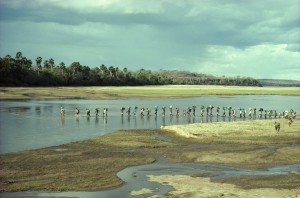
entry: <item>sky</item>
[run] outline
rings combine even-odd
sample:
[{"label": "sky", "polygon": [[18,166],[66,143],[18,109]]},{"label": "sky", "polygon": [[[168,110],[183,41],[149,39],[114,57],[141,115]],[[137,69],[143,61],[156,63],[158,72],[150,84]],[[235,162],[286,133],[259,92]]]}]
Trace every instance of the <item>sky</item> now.
[{"label": "sky", "polygon": [[165,0],[5,0],[0,0],[0,56],[3,57],[8,54],[14,57],[18,51],[35,63],[36,57],[41,56],[43,60],[53,58],[56,65],[63,61],[67,66],[76,61],[90,67],[98,67],[102,64],[122,68],[126,67],[131,70],[145,69],[155,71],[162,69],[169,70],[182,70],[219,76],[235,76],[274,79],[285,79],[300,80],[300,0]]}]

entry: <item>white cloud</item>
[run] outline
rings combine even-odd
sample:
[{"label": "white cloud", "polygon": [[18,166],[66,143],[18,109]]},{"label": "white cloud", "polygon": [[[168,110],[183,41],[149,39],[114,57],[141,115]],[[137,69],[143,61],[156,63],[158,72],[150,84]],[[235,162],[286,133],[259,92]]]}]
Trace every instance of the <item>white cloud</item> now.
[{"label": "white cloud", "polygon": [[210,46],[207,51],[208,53],[207,57],[210,57],[205,61],[196,63],[199,69],[198,71],[204,73],[209,73],[217,75],[229,75],[234,76],[238,75],[243,76],[249,76],[257,78],[281,78],[283,77],[291,79],[296,79],[300,80],[300,53],[287,50],[287,44],[274,45],[270,44],[263,44],[254,46],[244,49],[237,49],[232,47],[222,46]]}]

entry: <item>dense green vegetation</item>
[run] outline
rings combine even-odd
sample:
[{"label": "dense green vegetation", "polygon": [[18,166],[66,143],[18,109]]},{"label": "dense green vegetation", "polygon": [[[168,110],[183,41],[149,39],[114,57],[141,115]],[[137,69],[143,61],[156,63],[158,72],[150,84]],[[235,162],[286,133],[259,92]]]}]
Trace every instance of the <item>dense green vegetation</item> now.
[{"label": "dense green vegetation", "polygon": [[118,86],[129,85],[133,86],[140,85],[168,85],[172,84],[179,85],[221,85],[244,86],[261,86],[261,84],[255,79],[247,77],[218,77],[211,75],[201,74],[182,71],[168,71],[162,70],[158,71],[154,71],[142,69],[135,71],[131,71],[126,68],[120,69],[119,67],[111,66],[108,67],[103,64],[98,67],[91,68],[87,66],[82,65],[78,62],[74,62],[68,66],[63,62],[56,64],[53,58],[43,60],[43,57],[37,57],[34,64],[32,60],[23,57],[22,52],[17,52],[14,59],[10,54],[0,59],[0,85],[5,86],[90,86],[109,85]]}]

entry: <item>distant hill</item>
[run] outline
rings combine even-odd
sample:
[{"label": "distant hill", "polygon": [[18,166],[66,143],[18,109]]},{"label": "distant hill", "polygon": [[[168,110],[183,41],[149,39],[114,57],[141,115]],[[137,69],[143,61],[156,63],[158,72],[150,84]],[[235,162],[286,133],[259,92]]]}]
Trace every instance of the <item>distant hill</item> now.
[{"label": "distant hill", "polygon": [[300,81],[294,80],[289,80],[273,79],[258,79],[258,80],[261,84],[263,86],[275,86],[292,87],[300,87]]}]

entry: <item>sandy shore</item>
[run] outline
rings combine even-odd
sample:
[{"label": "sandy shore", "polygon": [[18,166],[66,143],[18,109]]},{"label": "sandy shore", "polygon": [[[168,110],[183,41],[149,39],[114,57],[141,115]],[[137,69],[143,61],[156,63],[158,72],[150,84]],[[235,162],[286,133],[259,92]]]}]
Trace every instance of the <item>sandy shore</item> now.
[{"label": "sandy shore", "polygon": [[[297,123],[292,127],[288,126],[285,119],[279,119],[276,121],[281,123],[281,130],[278,134],[274,129],[274,120],[260,120],[241,122],[238,123],[234,122],[224,124],[224,123],[201,123],[185,125],[168,126],[162,127],[163,129],[180,135],[189,139],[196,139],[204,142],[213,141],[219,142],[237,143],[235,142],[250,144],[268,144],[270,139],[274,145],[277,137],[283,140],[285,138],[294,138],[299,139],[300,137],[299,123]],[[233,184],[218,182],[212,182],[210,178],[200,177],[194,177],[187,175],[163,175],[159,176],[149,175],[149,180],[160,183],[164,185],[170,185],[175,189],[165,197],[187,197],[191,198],[208,197],[243,197],[247,198],[266,197],[279,198],[283,197],[298,198],[300,197],[300,187],[292,189],[264,188],[259,188],[243,189]],[[268,156],[269,154],[262,152],[250,151],[238,153],[234,152],[222,152],[222,149],[208,154],[197,152],[187,154],[186,156],[191,159],[198,162],[231,163],[243,164],[253,161],[261,162],[271,160],[264,156]],[[300,156],[300,152],[299,147],[285,147],[276,149],[277,155],[281,153],[295,153],[294,157]],[[299,172],[290,173],[295,176],[300,174],[300,169]],[[154,196],[151,198],[156,198],[161,196]],[[283,143],[282,140],[277,142]],[[257,159],[261,157],[261,161]]]},{"label": "sandy shore", "polygon": [[230,86],[196,85],[192,86],[190,85],[169,85],[165,86],[150,86],[118,87],[108,86],[82,87],[0,87],[0,99],[71,99],[109,99],[132,98],[173,98],[192,97],[209,96],[213,95],[217,96],[224,95],[222,96],[235,95],[275,95],[298,96],[300,95],[300,88],[296,87],[244,87]]},{"label": "sandy shore", "polygon": [[[281,137],[286,138],[293,138],[291,137],[299,138],[300,133],[299,130],[299,119],[295,120],[292,127],[289,127],[288,124],[287,119],[273,119],[271,120],[253,120],[247,121],[229,122],[225,124],[222,122],[202,123],[198,123],[182,125],[163,126],[162,128],[187,138],[194,138],[201,141],[201,140],[206,141],[208,140],[213,141],[231,142],[248,143],[269,143],[269,140],[274,142],[273,138]],[[281,124],[281,128],[278,134],[275,130],[274,123],[275,121]],[[268,137],[267,139],[264,137]],[[279,142],[283,143],[282,141]]]},{"label": "sandy shore", "polygon": [[[209,178],[203,178],[197,177],[197,178],[185,175],[166,175],[156,176],[150,175],[149,177],[150,181],[158,182],[164,185],[171,185],[175,190],[169,193],[166,197],[185,197],[192,198],[223,197],[227,198],[228,197],[253,198],[263,197],[278,198],[286,197],[287,198],[300,198],[300,189],[279,189],[269,188],[247,189],[241,189],[232,184],[221,183],[217,183],[211,182]],[[157,198],[161,196],[153,196],[150,198]]]}]

